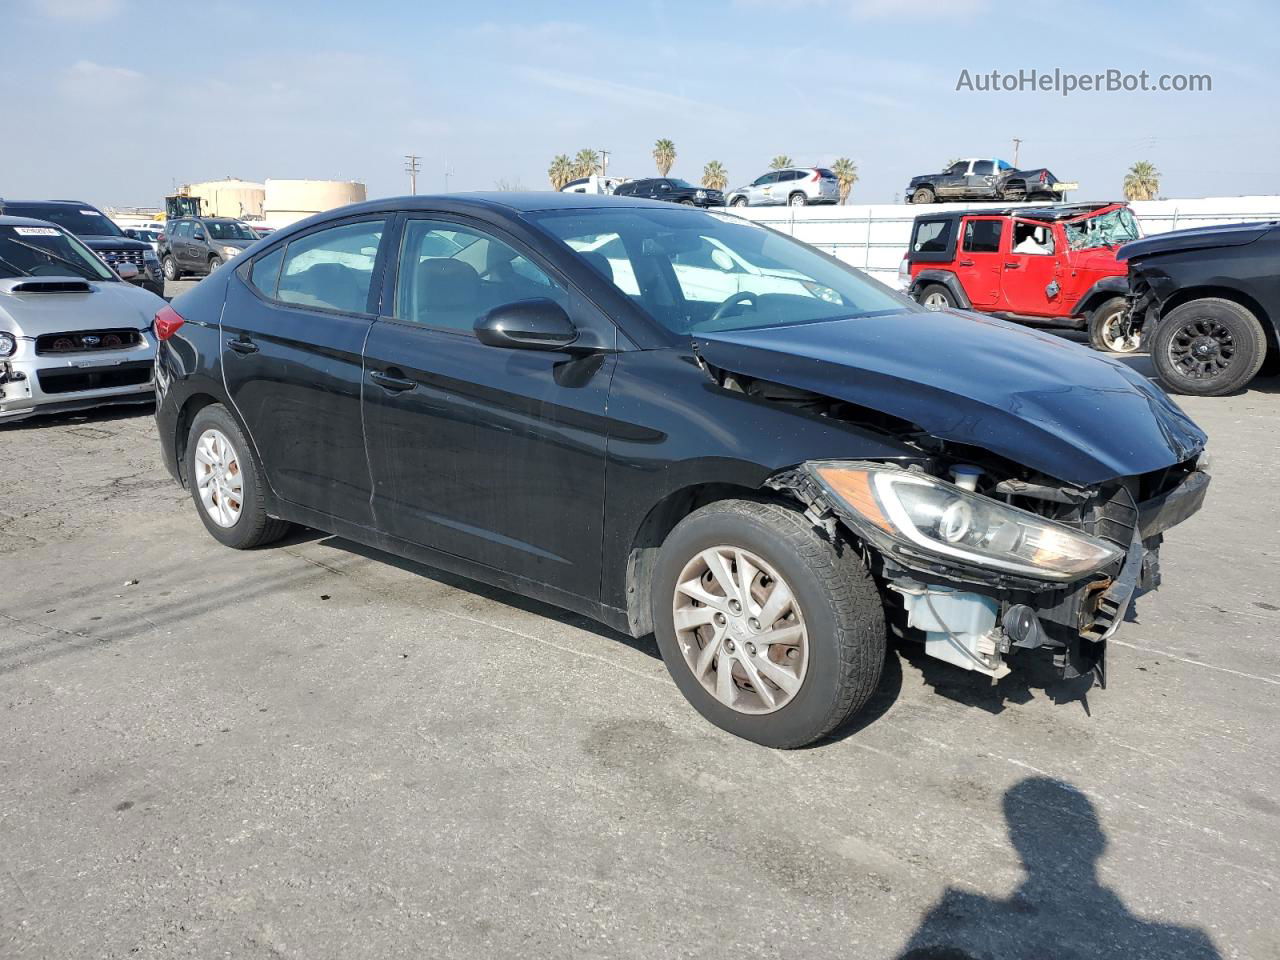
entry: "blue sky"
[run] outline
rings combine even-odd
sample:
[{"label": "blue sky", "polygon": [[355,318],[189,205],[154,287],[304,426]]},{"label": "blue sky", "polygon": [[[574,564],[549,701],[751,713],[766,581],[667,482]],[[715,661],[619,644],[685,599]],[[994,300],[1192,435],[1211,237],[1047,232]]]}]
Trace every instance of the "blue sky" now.
[{"label": "blue sky", "polygon": [[[71,197],[107,204],[157,204],[173,183],[228,176],[360,179],[374,196],[408,192],[401,155],[413,151],[423,157],[418,192],[452,189],[492,189],[498,180],[543,189],[551,156],[588,147],[611,149],[610,172],[634,176],[652,173],[652,142],[666,136],[678,145],[674,174],[696,181],[708,159],[722,162],[734,185],[758,175],[779,152],[810,164],[850,155],[861,169],[853,201],[893,202],[911,175],[937,169],[951,156],[1012,156],[1011,137],[1022,137],[1022,165],[1047,165],[1061,178],[1081,181],[1080,199],[1116,196],[1126,167],[1148,159],[1161,171],[1164,196],[1200,196],[1276,192],[1280,133],[1275,111],[1280,5],[1254,0],[1152,4],[990,2],[986,0],[759,0],[545,3],[337,2],[283,3],[218,0],[189,4],[143,0],[0,0],[0,87],[5,94],[0,196]],[[1032,70],[1210,73],[1212,93],[976,93],[955,91],[960,72]]]}]

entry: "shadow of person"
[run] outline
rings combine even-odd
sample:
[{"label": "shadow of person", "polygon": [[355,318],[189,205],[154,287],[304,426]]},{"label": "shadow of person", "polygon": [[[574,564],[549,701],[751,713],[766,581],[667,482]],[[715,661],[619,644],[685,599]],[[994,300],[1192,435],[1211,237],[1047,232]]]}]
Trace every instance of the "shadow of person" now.
[{"label": "shadow of person", "polygon": [[925,916],[898,960],[1086,960],[1175,960],[1221,960],[1221,955],[1201,929],[1147,921],[1130,912],[1116,893],[1099,883],[1095,867],[1106,847],[1106,838],[1090,800],[1069,784],[1045,777],[1025,778],[1005,793],[1003,807],[1011,839],[1027,876],[1010,897],[1002,900],[949,888]]}]

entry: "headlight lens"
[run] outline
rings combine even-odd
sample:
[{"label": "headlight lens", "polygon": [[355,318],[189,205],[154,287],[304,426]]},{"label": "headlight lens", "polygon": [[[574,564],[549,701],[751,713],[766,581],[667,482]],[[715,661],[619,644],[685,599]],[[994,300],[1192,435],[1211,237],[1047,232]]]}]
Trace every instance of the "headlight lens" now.
[{"label": "headlight lens", "polygon": [[222,251],[226,256],[233,257],[237,255],[240,251],[238,248],[231,246],[223,246]]},{"label": "headlight lens", "polygon": [[144,260],[149,261],[158,261],[158,257],[155,251],[149,248],[143,253]]},{"label": "headlight lens", "polygon": [[945,481],[895,468],[834,463],[808,464],[810,472],[829,493],[868,523],[894,539],[951,560],[1039,578],[1067,582],[1076,580],[1112,562],[1123,553],[1114,545],[1032,513],[962,489]]},{"label": "headlight lens", "polygon": [[6,358],[12,356],[16,351],[17,344],[16,339],[11,333],[0,331],[0,358]]}]

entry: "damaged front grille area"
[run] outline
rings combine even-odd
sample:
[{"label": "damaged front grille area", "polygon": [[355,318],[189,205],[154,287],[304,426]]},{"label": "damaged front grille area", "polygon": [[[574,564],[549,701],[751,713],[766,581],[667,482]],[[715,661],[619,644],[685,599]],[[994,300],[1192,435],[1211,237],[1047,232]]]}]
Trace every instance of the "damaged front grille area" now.
[{"label": "damaged front grille area", "polygon": [[36,355],[60,355],[124,349],[140,346],[143,342],[140,332],[135,329],[105,329],[46,334],[37,337],[35,347]]}]

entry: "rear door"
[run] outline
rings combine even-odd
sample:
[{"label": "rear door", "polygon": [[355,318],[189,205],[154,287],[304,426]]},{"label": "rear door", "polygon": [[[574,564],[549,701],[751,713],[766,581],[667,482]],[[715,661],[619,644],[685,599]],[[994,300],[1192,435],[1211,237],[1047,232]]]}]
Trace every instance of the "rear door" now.
[{"label": "rear door", "polygon": [[1007,220],[999,217],[973,217],[965,219],[962,230],[960,248],[957,255],[955,272],[973,306],[988,307],[997,303],[1000,295],[1004,256],[1001,251]]},{"label": "rear door", "polygon": [[258,451],[268,483],[280,499],[347,521],[371,526],[370,483],[361,418],[362,350],[377,308],[384,248],[388,234],[385,215],[330,223],[289,239],[239,268],[230,282],[222,316],[223,372],[226,388]]},{"label": "rear door", "polygon": [[991,160],[974,161],[966,178],[965,196],[978,198],[994,196],[995,163]]},{"label": "rear door", "polygon": [[491,226],[437,214],[405,218],[396,277],[389,282],[383,312],[371,329],[366,349],[364,420],[374,488],[373,508],[378,529],[395,537],[545,585],[568,595],[598,597],[608,388],[615,362],[612,352],[586,353],[505,349],[483,344],[474,336],[474,322],[494,306],[525,299],[546,297],[563,305],[579,328],[594,327],[600,341],[613,345],[617,331],[593,308],[570,294],[568,284],[535,253]]}]

